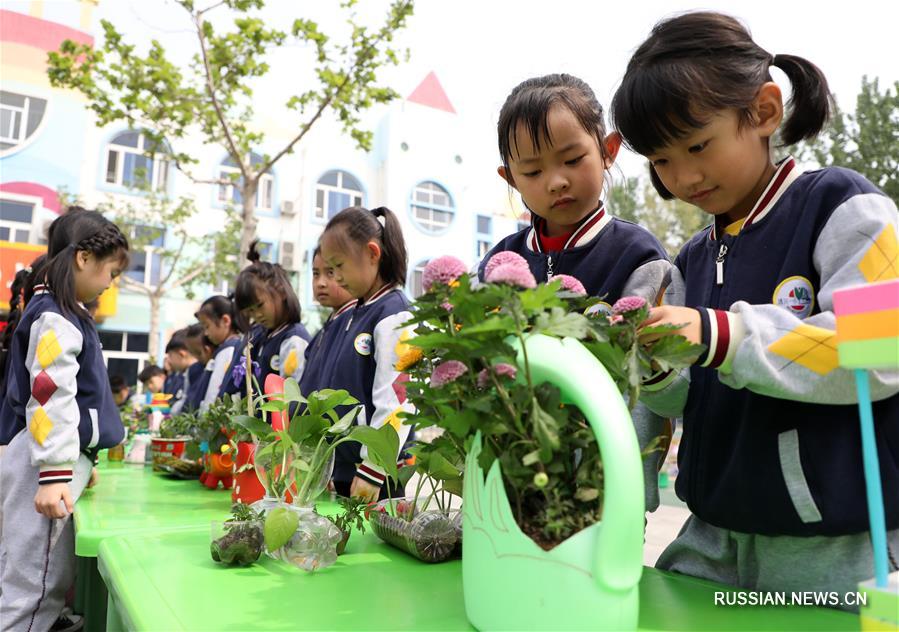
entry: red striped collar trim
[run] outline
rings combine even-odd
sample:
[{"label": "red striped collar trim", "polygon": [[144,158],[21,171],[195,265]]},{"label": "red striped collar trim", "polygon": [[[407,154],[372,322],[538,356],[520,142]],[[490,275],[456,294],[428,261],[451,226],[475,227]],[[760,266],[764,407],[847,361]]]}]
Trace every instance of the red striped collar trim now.
[{"label": "red striped collar trim", "polygon": [[34,285],[33,291],[33,295],[36,295],[45,293],[49,293],[49,287],[45,284]]},{"label": "red striped collar trim", "polygon": [[382,287],[375,292],[366,302],[361,299],[357,300],[357,305],[361,307],[363,305],[369,305],[375,302],[389,293],[397,287],[391,284],[387,284]]},{"label": "red striped collar trim", "polygon": [[358,299],[354,299],[349,301],[334,311],[329,319],[333,319],[348,311],[358,304]]},{"label": "red striped collar trim", "polygon": [[[747,215],[741,229],[743,230],[760,221],[770,212],[788,188],[802,173],[792,157],[788,157],[780,162],[771,180],[751,210]],[[709,236],[713,240],[717,240],[717,221],[712,226]]]},{"label": "red striped collar trim", "polygon": [[[566,242],[563,248],[565,250],[583,245],[593,240],[611,220],[611,216],[606,213],[603,202],[596,209],[582,220],[579,225]],[[546,220],[534,215],[534,221],[526,242],[531,251],[541,253],[545,252],[540,236],[540,227]]]}]

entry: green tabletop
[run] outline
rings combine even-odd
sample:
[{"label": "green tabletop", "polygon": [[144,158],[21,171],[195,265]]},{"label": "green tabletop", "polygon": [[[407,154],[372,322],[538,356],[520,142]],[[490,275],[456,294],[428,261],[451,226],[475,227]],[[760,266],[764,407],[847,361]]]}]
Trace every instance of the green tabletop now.
[{"label": "green tabletop", "polygon": [[97,557],[100,542],[106,537],[136,533],[151,533],[166,529],[175,529],[208,524],[212,520],[227,516],[231,504],[230,491],[220,489],[210,490],[195,480],[180,480],[152,470],[149,465],[122,463],[107,463],[101,459],[99,467],[99,482],[95,487],[86,490],[75,505],[76,555],[83,557]]},{"label": "green tabletop", "polygon": [[[345,555],[333,566],[311,574],[263,556],[261,562],[248,568],[229,568],[214,564],[209,555],[209,530],[200,528],[162,533],[118,537],[105,540],[100,547],[99,569],[110,591],[110,630],[120,624],[128,630],[471,630],[464,611],[460,560],[434,565],[423,564],[379,541],[373,534],[353,534]],[[640,585],[640,630],[859,630],[859,617],[828,609],[772,607],[733,608],[714,606],[714,592],[724,588],[713,583],[645,568]]]}]

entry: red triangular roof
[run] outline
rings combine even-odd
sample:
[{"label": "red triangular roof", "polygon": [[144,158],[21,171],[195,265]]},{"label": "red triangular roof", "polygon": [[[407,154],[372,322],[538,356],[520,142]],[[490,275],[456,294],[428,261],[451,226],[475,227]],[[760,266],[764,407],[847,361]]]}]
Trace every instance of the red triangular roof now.
[{"label": "red triangular roof", "polygon": [[416,103],[455,114],[456,112],[438,79],[435,73],[431,71],[406,100]]}]

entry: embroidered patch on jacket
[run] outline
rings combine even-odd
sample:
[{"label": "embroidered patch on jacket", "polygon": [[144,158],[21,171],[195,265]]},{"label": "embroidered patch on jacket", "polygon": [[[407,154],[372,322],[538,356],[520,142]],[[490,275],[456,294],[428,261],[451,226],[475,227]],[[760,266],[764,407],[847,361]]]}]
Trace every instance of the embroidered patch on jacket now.
[{"label": "embroidered patch on jacket", "polygon": [[354,348],[360,355],[367,356],[372,354],[372,343],[373,339],[371,334],[367,333],[362,333],[357,336],[354,341]]},{"label": "embroidered patch on jacket", "polygon": [[890,225],[885,228],[875,239],[858,264],[859,269],[867,282],[874,282],[891,280],[899,277],[899,245],[894,227]]},{"label": "embroidered patch on jacket", "polygon": [[53,423],[42,407],[38,407],[33,415],[29,430],[39,445],[43,446],[44,442],[51,431],[53,427]]},{"label": "embroidered patch on jacket", "polygon": [[280,356],[276,354],[271,358],[270,363],[270,367],[272,371],[276,372],[280,372],[281,363]]},{"label": "embroidered patch on jacket", "polygon": [[[837,368],[839,361],[837,349],[836,333],[831,330],[813,326],[803,323],[768,346],[769,351],[821,375],[825,375]],[[790,365],[785,365],[782,369]]]},{"label": "embroidered patch on jacket", "polygon": [[296,371],[298,367],[298,363],[296,350],[291,350],[288,355],[284,363],[284,371],[285,375],[290,376]]},{"label": "embroidered patch on jacket", "polygon": [[790,276],[779,283],[774,292],[772,302],[776,305],[783,308],[798,318],[806,318],[813,312],[815,301],[815,293],[814,288],[810,280],[802,276]]}]

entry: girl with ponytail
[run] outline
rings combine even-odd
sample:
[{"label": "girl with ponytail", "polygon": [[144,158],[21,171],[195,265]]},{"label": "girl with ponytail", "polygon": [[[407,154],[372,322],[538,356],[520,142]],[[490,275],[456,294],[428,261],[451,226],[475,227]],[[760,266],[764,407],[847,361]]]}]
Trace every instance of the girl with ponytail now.
[{"label": "girl with ponytail", "polygon": [[[328,223],[320,239],[321,255],[326,266],[333,269],[334,280],[358,301],[355,306],[341,317],[329,332],[327,357],[321,360],[317,374],[304,381],[304,388],[309,391],[325,388],[345,389],[361,403],[356,423],[377,428],[390,424],[397,430],[401,449],[410,437],[410,429],[398,416],[400,412],[411,412],[403,386],[406,377],[396,370],[397,347],[410,333],[402,326],[410,317],[410,304],[402,289],[406,281],[407,255],[401,227],[394,213],[383,207],[370,210],[360,207],[350,207],[335,215]],[[383,470],[368,459],[366,449],[357,443],[348,442],[338,446],[333,476],[334,487],[339,494],[371,501],[391,495],[400,497],[405,492],[391,482],[386,484]]]},{"label": "girl with ponytail", "polygon": [[[240,272],[235,283],[234,304],[237,314],[229,315],[231,332],[221,335],[223,342],[242,329],[243,319],[252,324],[240,345],[241,351],[233,354],[233,361],[222,382],[219,393],[245,394],[246,340],[251,342],[251,358],[259,385],[264,387],[266,377],[272,373],[300,381],[304,372],[306,349],[311,338],[301,321],[301,307],[287,274],[280,265],[262,261],[254,240],[247,255],[251,264]],[[215,309],[205,303],[199,314],[221,314],[222,319],[228,310],[222,305]]]},{"label": "girl with ponytail", "polygon": [[[635,52],[613,101],[613,119],[625,142],[648,159],[650,175],[661,196],[693,203],[711,216],[712,223],[686,244],[675,261],[663,306],[653,309],[646,325],[675,325],[683,335],[708,348],[685,376],[670,376],[644,388],[643,401],[659,413],[684,417],[676,491],[693,512],[678,537],[659,558],[657,567],[756,590],[855,591],[858,582],[871,576],[872,562],[854,381],[850,371],[838,367],[832,294],[836,289],[899,278],[897,210],[893,201],[860,174],[838,167],[803,173],[792,157],[774,161],[775,147],[813,138],[829,118],[830,96],[822,71],[800,56],[768,53],[736,19],[716,13],[696,11],[660,22]],[[885,511],[893,569],[899,552],[899,373],[871,371],[871,387],[882,480],[894,492],[885,494]],[[785,108],[781,90],[769,74],[772,66],[784,71],[793,93]]]},{"label": "girl with ponytail", "polygon": [[4,629],[50,629],[63,609],[65,594],[74,576],[75,561],[72,508],[90,479],[97,451],[117,445],[124,439],[124,431],[109,383],[95,324],[83,305],[98,297],[127,266],[129,243],[118,227],[97,212],[74,207],[53,222],[48,232],[48,253],[44,265],[33,271],[36,281],[33,294],[15,328],[9,350],[6,393],[0,408],[0,445],[7,446],[0,464],[3,538],[0,542],[0,555],[5,559],[0,576],[0,616]]}]

